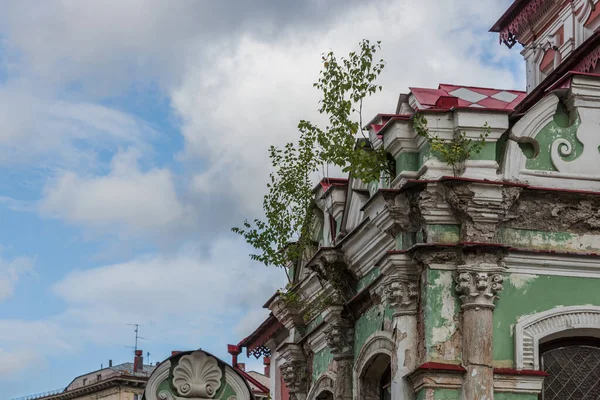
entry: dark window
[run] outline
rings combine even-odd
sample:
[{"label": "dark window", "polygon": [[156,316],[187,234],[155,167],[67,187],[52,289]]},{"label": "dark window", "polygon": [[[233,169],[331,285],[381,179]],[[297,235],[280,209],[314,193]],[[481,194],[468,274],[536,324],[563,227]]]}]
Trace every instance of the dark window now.
[{"label": "dark window", "polygon": [[100,380],[101,382],[102,376],[101,374],[97,374],[97,379],[98,383]]},{"label": "dark window", "polygon": [[544,381],[542,400],[600,400],[600,340],[592,338],[579,338],[552,342],[541,347],[541,368],[550,375]]},{"label": "dark window", "polygon": [[383,400],[391,400],[391,365],[388,365],[388,366],[384,372],[381,377],[380,384],[380,399]]}]

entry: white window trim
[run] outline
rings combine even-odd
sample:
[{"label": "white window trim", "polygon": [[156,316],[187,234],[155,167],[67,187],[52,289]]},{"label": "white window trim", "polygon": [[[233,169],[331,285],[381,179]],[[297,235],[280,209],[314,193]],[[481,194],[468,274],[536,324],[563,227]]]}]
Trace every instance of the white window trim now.
[{"label": "white window trim", "polygon": [[561,306],[542,312],[520,318],[515,328],[515,353],[516,369],[521,370],[539,370],[539,346],[543,343],[561,337],[591,336],[600,337],[600,306],[583,305],[566,307]]}]

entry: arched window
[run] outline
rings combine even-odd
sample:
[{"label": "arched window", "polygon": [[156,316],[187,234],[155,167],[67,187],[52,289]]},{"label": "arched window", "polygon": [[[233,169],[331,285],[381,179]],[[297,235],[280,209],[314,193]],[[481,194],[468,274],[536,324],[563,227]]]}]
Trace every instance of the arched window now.
[{"label": "arched window", "polygon": [[556,340],[540,345],[540,365],[542,370],[548,373],[543,385],[542,400],[595,400],[600,399],[600,339],[582,337],[578,338],[569,338]]},{"label": "arched window", "polygon": [[334,400],[333,393],[329,391],[325,391],[323,392],[317,396],[316,400]]},{"label": "arched window", "polygon": [[391,365],[388,366],[381,377],[379,390],[380,392],[380,400],[391,400]]}]

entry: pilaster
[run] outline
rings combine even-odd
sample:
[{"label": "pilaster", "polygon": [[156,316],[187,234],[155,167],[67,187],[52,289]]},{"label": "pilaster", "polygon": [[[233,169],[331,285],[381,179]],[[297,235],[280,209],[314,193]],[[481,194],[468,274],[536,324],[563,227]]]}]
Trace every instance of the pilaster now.
[{"label": "pilaster", "polygon": [[332,305],[324,312],[323,316],[326,323],[325,333],[327,344],[333,354],[333,358],[337,365],[336,378],[334,385],[334,400],[352,400],[353,396],[353,381],[353,349],[354,335],[353,322],[348,316],[344,314],[344,306],[340,305]]},{"label": "pilaster", "polygon": [[306,400],[307,392],[308,375],[307,362],[301,347],[300,345],[292,343],[284,343],[278,350],[285,361],[280,367],[282,377],[289,391],[291,400]]}]

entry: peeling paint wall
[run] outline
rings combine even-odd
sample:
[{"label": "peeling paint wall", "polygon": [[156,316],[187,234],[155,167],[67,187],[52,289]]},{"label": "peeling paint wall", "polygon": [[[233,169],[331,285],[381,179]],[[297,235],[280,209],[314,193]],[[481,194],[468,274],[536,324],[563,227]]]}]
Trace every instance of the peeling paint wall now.
[{"label": "peeling paint wall", "polygon": [[324,349],[315,353],[313,357],[312,370],[312,381],[315,382],[323,373],[327,371],[329,367],[333,362],[333,356],[329,348]]},{"label": "peeling paint wall", "polygon": [[600,279],[541,275],[507,274],[504,283],[504,289],[493,313],[494,329],[494,364],[498,367],[514,368],[514,327],[519,317],[548,310],[558,306],[589,305],[587,304],[600,305],[600,297],[597,292],[600,284]]},{"label": "peeling paint wall", "polygon": [[448,389],[443,389],[425,388],[420,390],[417,395],[416,400],[460,400],[460,390]]},{"label": "peeling paint wall", "polygon": [[366,311],[355,323],[354,336],[354,356],[357,357],[362,347],[368,338],[374,333],[383,329],[384,315],[385,312],[383,307],[379,306],[373,306]]},{"label": "peeling paint wall", "polygon": [[425,327],[425,341],[428,361],[459,361],[461,357],[461,349],[460,320],[459,316],[460,304],[454,290],[453,271],[427,270],[427,274],[424,297],[423,315]]},{"label": "peeling paint wall", "polygon": [[361,291],[378,277],[381,275],[380,270],[379,268],[375,267],[368,272],[363,276],[360,279],[357,283],[356,287],[356,291],[357,293]]},{"label": "peeling paint wall", "polygon": [[587,253],[600,251],[600,235],[594,234],[581,234],[566,232],[551,232],[521,229],[504,228],[497,231],[497,238],[499,242],[517,248],[524,248],[542,250],[564,251],[573,252],[583,252]]}]

